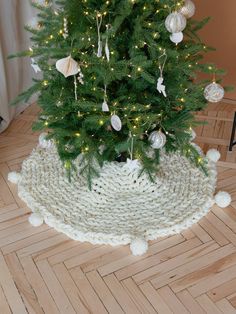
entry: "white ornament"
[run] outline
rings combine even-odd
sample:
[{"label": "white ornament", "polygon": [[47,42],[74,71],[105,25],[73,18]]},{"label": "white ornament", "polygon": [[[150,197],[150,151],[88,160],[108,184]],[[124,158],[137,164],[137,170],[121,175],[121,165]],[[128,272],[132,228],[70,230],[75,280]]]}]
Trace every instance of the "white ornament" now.
[{"label": "white ornament", "polygon": [[215,82],[214,82],[206,86],[206,87],[204,91],[204,96],[209,102],[216,103],[221,101],[224,97],[225,92],[223,87]]},{"label": "white ornament", "polygon": [[215,149],[212,149],[208,150],[208,151],[206,155],[207,158],[213,162],[215,162],[215,163],[220,160],[221,155],[219,151]]},{"label": "white ornament", "polygon": [[102,57],[103,43],[102,44],[101,33],[102,20],[103,20],[102,14],[97,14],[96,19],[97,24],[98,40],[98,46],[97,57],[100,58]]},{"label": "white ornament", "polygon": [[32,226],[37,227],[41,226],[44,222],[44,220],[43,216],[37,213],[33,213],[29,216],[28,220]]},{"label": "white ornament", "polygon": [[151,147],[154,149],[160,149],[164,147],[166,143],[166,135],[160,131],[155,131],[151,133],[149,137],[149,141],[151,142]]},{"label": "white ornament", "polygon": [[51,148],[53,145],[53,141],[51,140],[47,140],[46,138],[48,134],[44,132],[45,133],[41,133],[39,137],[39,143],[40,147],[45,148],[43,149]]},{"label": "white ornament", "polygon": [[8,175],[8,181],[14,184],[16,184],[20,181],[21,177],[21,174],[16,172],[10,172]]},{"label": "white ornament", "polygon": [[31,65],[35,72],[36,73],[41,72],[41,70],[39,66],[34,58],[31,58]]},{"label": "white ornament", "polygon": [[177,32],[179,33],[174,33],[170,35],[170,39],[173,43],[177,44],[181,42],[182,42],[184,37],[183,32]]},{"label": "white ornament", "polygon": [[166,87],[163,83],[164,79],[163,77],[159,77],[158,79],[157,86],[157,90],[165,96],[163,97],[167,97],[166,92]]},{"label": "white ornament", "polygon": [[171,33],[177,33],[182,32],[185,28],[187,23],[186,19],[182,14],[177,12],[172,12],[174,13],[169,14],[166,19],[165,22],[166,29]]},{"label": "white ornament", "polygon": [[189,134],[190,132],[191,137],[191,141],[193,141],[196,137],[197,135],[195,131],[191,128]]},{"label": "white ornament", "polygon": [[195,3],[194,5],[193,1],[189,0],[185,0],[185,2],[184,6],[180,9],[179,13],[180,13],[186,17],[187,18],[191,18],[195,13]]},{"label": "white ornament", "polygon": [[108,63],[110,60],[110,52],[108,44],[108,38],[106,41],[105,48],[105,52]]},{"label": "white ornament", "polygon": [[136,256],[140,256],[145,254],[148,250],[148,244],[146,240],[142,238],[138,238],[134,240],[133,240],[130,245],[130,249],[133,255]]},{"label": "white ornament", "polygon": [[109,112],[109,107],[107,102],[104,98],[104,101],[102,105],[102,111],[105,112]]},{"label": "white ornament", "polygon": [[118,117],[120,116],[114,115],[111,117],[111,124],[113,128],[117,131],[121,131],[122,127],[122,123],[120,118]]},{"label": "white ornament", "polygon": [[39,22],[37,17],[33,17],[29,22],[28,24],[31,28],[36,29],[38,28]]},{"label": "white ornament", "polygon": [[127,159],[127,161],[125,165],[125,168],[130,169],[128,170],[133,171],[138,169],[142,166],[141,165],[139,160],[135,160]]},{"label": "white ornament", "polygon": [[67,78],[67,77],[75,75],[79,73],[80,72],[80,68],[77,62],[70,56],[67,57],[62,59],[61,59],[56,62],[56,66],[57,70],[61,73]]},{"label": "white ornament", "polygon": [[228,207],[231,203],[232,199],[230,194],[226,192],[221,191],[217,193],[215,197],[215,201],[218,206],[222,208],[224,208]]}]

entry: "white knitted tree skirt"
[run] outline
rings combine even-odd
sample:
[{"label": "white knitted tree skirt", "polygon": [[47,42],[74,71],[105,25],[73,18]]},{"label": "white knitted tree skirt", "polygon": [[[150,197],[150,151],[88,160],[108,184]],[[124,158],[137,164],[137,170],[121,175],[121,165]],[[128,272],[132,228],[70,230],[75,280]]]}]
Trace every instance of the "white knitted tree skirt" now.
[{"label": "white knitted tree skirt", "polygon": [[177,233],[190,226],[207,214],[214,202],[214,195],[216,180],[215,162],[208,160],[209,173],[208,177],[199,169],[190,164],[188,160],[178,154],[166,155],[162,153],[160,170],[153,183],[143,174],[140,178],[138,169],[131,170],[126,163],[106,163],[102,169],[100,177],[94,180],[92,192],[88,188],[86,179],[74,173],[70,184],[65,171],[54,146],[45,149],[38,146],[32,153],[30,157],[24,161],[18,183],[19,195],[35,213],[39,214],[48,225],[76,240],[83,241],[88,241],[95,244],[105,244],[118,245],[130,243],[136,239],[150,240]]}]

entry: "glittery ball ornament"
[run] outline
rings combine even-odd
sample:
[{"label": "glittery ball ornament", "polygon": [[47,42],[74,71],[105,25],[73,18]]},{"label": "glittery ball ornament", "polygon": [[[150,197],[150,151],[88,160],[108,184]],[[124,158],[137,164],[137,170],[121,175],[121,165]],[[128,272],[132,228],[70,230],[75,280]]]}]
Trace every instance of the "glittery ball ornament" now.
[{"label": "glittery ball ornament", "polygon": [[185,2],[184,6],[180,9],[179,13],[180,13],[186,17],[187,19],[192,17],[195,13],[195,3],[194,5],[193,1],[189,0],[185,0]]},{"label": "glittery ball ornament", "polygon": [[209,102],[216,103],[221,101],[224,97],[225,92],[223,87],[215,82],[214,82],[206,86],[206,87],[204,91],[204,96]]},{"label": "glittery ball ornament", "polygon": [[151,133],[149,137],[149,142],[151,143],[151,147],[154,149],[160,149],[164,147],[166,143],[166,135],[160,131],[155,131]]}]

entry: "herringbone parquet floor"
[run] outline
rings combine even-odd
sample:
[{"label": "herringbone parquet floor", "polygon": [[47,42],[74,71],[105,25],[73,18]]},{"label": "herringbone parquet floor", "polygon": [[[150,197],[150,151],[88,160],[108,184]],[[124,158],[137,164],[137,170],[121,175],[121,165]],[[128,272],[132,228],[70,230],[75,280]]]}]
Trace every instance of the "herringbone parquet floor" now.
[{"label": "herringbone parquet floor", "polygon": [[190,229],[181,234],[151,242],[149,252],[143,257],[133,257],[127,247],[94,246],[88,243],[81,243],[73,241],[44,225],[38,228],[31,227],[27,221],[30,211],[18,197],[16,187],[7,181],[7,175],[9,171],[19,170],[22,162],[36,145],[38,135],[31,132],[31,124],[39,109],[35,106],[31,106],[11,124],[7,131],[0,135],[0,314],[44,313],[48,314],[91,313],[97,314],[108,313],[144,313],[179,314],[192,313],[201,314],[236,313],[236,147],[233,153],[227,153],[227,147],[235,104],[223,104],[210,106],[206,112],[199,114],[199,119],[207,119],[210,125],[198,128],[198,141],[204,149],[215,147],[221,151],[222,157],[219,166],[218,188],[230,192],[233,198],[233,204],[224,210],[214,206],[211,213]]}]

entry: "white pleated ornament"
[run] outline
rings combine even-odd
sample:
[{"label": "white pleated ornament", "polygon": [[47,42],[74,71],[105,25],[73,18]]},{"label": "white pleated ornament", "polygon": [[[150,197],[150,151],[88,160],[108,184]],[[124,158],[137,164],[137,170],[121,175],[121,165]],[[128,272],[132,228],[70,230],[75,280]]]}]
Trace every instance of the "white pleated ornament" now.
[{"label": "white pleated ornament", "polygon": [[151,143],[151,147],[154,149],[160,149],[164,147],[166,143],[166,136],[163,132],[159,131],[155,131],[151,133],[149,137],[149,142]]},{"label": "white pleated ornament", "polygon": [[80,68],[77,62],[70,56],[67,57],[62,59],[61,59],[56,62],[56,66],[57,70],[61,73],[67,78],[67,77],[75,75],[79,73],[80,72]]},{"label": "white pleated ornament", "polygon": [[179,13],[180,13],[186,17],[188,19],[192,17],[195,13],[196,8],[195,7],[195,3],[194,5],[193,1],[189,0],[185,0],[185,4],[184,5],[179,11]]},{"label": "white pleated ornament", "polygon": [[168,31],[173,34],[173,33],[177,33],[181,32],[185,29],[187,22],[185,16],[178,12],[174,12],[170,14],[169,14],[166,19],[165,22],[165,26]]},{"label": "white pleated ornament", "polygon": [[111,120],[111,124],[114,130],[115,129],[117,131],[121,131],[122,127],[122,123],[120,118],[118,118],[120,117],[116,115],[112,115]]},{"label": "white pleated ornament", "polygon": [[225,92],[223,87],[215,82],[214,82],[206,86],[206,87],[204,91],[204,96],[209,102],[216,103],[221,101],[224,97]]}]

